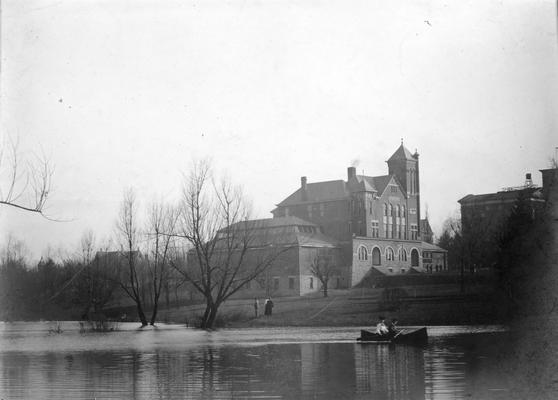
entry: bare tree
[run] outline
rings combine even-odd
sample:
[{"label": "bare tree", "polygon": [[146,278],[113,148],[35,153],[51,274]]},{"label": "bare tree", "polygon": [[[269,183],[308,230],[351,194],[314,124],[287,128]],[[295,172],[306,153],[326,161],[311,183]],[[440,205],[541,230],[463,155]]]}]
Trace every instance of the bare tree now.
[{"label": "bare tree", "polygon": [[334,257],[331,249],[327,248],[323,248],[321,249],[317,249],[316,253],[310,264],[310,272],[321,282],[323,295],[324,297],[328,297],[328,284],[331,277],[335,271],[336,267],[334,263]]},{"label": "bare tree", "polygon": [[11,141],[8,146],[3,142],[0,151],[0,176],[7,178],[1,180],[4,184],[0,185],[0,204],[43,215],[44,207],[50,195],[52,178],[54,170],[45,156],[37,156],[34,160],[26,162],[19,157],[18,147],[18,143]]},{"label": "bare tree", "polygon": [[185,239],[191,246],[186,265],[176,268],[191,285],[205,298],[206,306],[200,325],[205,329],[212,328],[221,304],[245,285],[256,278],[270,267],[282,251],[272,247],[267,241],[258,236],[255,224],[249,220],[250,209],[240,188],[231,184],[229,180],[223,179],[216,183],[211,178],[211,169],[208,161],[196,162],[186,181],[183,191],[179,236]]},{"label": "bare tree", "polygon": [[154,325],[157,316],[159,299],[162,292],[166,287],[168,293],[168,286],[170,258],[174,250],[174,243],[176,239],[175,231],[177,220],[177,212],[175,208],[161,203],[153,203],[149,210],[148,224],[146,232],[149,248],[150,248],[148,261],[151,290],[152,310],[150,324]]},{"label": "bare tree", "polygon": [[125,192],[116,224],[118,234],[122,242],[123,251],[122,254],[126,262],[126,273],[121,274],[119,281],[120,286],[131,299],[135,302],[138,315],[143,327],[147,325],[147,319],[145,315],[143,303],[141,271],[140,270],[141,255],[139,252],[139,224],[137,214],[137,203],[135,193],[131,188]]},{"label": "bare tree", "polygon": [[82,262],[84,265],[88,265],[92,261],[95,248],[95,233],[90,229],[85,231],[84,231],[80,240],[80,246]]}]

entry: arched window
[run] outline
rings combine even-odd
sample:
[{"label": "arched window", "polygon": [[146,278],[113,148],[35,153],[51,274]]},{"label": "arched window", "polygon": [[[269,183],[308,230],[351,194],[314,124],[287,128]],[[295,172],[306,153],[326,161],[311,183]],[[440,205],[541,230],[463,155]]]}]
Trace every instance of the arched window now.
[{"label": "arched window", "polygon": [[399,260],[402,261],[407,261],[407,253],[405,249],[404,248],[400,248],[399,251]]},{"label": "arched window", "polygon": [[401,206],[401,217],[405,218],[405,206]]},{"label": "arched window", "polygon": [[394,259],[394,252],[392,248],[391,247],[387,247],[389,248],[386,248],[386,260],[391,261],[395,260]]},{"label": "arched window", "polygon": [[364,261],[368,259],[368,255],[366,247],[362,246],[360,246],[358,250],[358,258],[360,261]]},{"label": "arched window", "polygon": [[381,256],[379,248],[375,247],[372,251],[372,264],[375,265],[381,265]]},{"label": "arched window", "polygon": [[392,216],[393,208],[391,204],[389,204],[388,207],[388,216]]},{"label": "arched window", "polygon": [[417,250],[415,249],[414,248],[411,252],[411,266],[419,267],[419,254]]},{"label": "arched window", "polygon": [[400,207],[398,204],[396,207],[396,217],[400,217],[401,216],[400,211]]},{"label": "arched window", "polygon": [[387,204],[384,203],[384,215],[387,216],[388,214],[388,208]]}]

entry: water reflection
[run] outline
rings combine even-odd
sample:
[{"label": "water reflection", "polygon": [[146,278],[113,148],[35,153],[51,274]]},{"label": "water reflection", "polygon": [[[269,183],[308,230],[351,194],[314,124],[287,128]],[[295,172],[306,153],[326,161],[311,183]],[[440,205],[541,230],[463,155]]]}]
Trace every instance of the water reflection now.
[{"label": "water reflection", "polygon": [[241,330],[210,333],[171,328],[152,332],[138,332],[134,329],[100,335],[82,335],[69,329],[59,336],[48,335],[48,331],[30,325],[27,333],[21,325],[12,328],[4,326],[0,333],[0,399],[104,399],[115,398],[148,399],[300,398],[333,399],[447,399],[492,398],[500,393],[506,394],[506,383],[498,369],[496,357],[501,334],[453,335],[450,328],[434,333],[427,348],[354,343],[358,328]]}]

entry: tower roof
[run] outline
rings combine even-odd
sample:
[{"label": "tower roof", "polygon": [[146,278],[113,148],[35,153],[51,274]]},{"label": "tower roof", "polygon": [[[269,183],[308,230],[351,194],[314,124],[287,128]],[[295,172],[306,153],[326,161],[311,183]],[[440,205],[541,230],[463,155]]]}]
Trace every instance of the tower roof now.
[{"label": "tower roof", "polygon": [[407,148],[406,149],[402,143],[400,146],[388,160],[388,162],[392,161],[401,160],[415,160],[415,159],[411,153]]}]

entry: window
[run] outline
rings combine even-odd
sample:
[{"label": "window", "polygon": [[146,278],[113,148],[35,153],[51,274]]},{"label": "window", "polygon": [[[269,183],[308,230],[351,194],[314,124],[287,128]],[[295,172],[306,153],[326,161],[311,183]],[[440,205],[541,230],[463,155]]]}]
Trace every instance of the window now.
[{"label": "window", "polygon": [[384,215],[387,216],[388,214],[388,208],[387,204],[384,203]]},{"label": "window", "polygon": [[312,205],[308,205],[307,208],[307,213],[309,218],[312,218]]},{"label": "window", "polygon": [[285,217],[288,217],[289,215],[289,208],[287,207],[285,207]]},{"label": "window", "polygon": [[371,221],[371,236],[375,238],[378,238],[379,236],[379,223],[376,219],[376,221]]},{"label": "window", "polygon": [[397,205],[395,211],[396,209],[396,217],[401,217],[401,209],[399,205]]},{"label": "window", "polygon": [[352,231],[352,223],[350,220],[348,223],[348,232],[351,233]]},{"label": "window", "polygon": [[321,203],[320,202],[319,208],[320,212],[320,216],[323,217],[325,213],[325,204]]},{"label": "window", "polygon": [[309,282],[309,288],[312,289],[314,288],[313,279],[314,278],[310,277]]},{"label": "window", "polygon": [[400,248],[399,253],[399,260],[402,261],[407,261],[407,253],[405,249],[404,248]]},{"label": "window", "polygon": [[397,186],[391,186],[391,193],[397,193],[398,191]]},{"label": "window", "polygon": [[411,266],[419,267],[419,254],[417,249],[413,249],[411,252]]},{"label": "window", "polygon": [[402,275],[403,274],[407,271],[403,268],[401,270]]},{"label": "window", "polygon": [[401,217],[404,218],[405,218],[405,214],[406,210],[405,211],[405,206],[401,206]]},{"label": "window", "polygon": [[251,281],[248,281],[245,285],[245,289],[249,290],[250,288],[251,290]]},{"label": "window", "polygon": [[388,270],[391,274],[393,272],[393,268],[389,267]]},{"label": "window", "polygon": [[279,288],[279,277],[274,277],[273,280],[273,284],[274,290],[278,290]]},{"label": "window", "polygon": [[411,240],[417,240],[418,238],[418,228],[416,224],[411,224]]},{"label": "window", "polygon": [[391,261],[395,260],[394,259],[394,252],[392,248],[388,247],[387,249],[386,247],[386,260]]},{"label": "window", "polygon": [[295,288],[295,278],[293,277],[289,277],[289,289],[292,290]]},{"label": "window", "polygon": [[362,246],[360,246],[358,250],[358,258],[360,261],[364,261],[368,259],[368,255],[366,247]]},{"label": "window", "polygon": [[379,248],[375,247],[372,251],[372,264],[375,265],[381,265],[381,254]]}]

